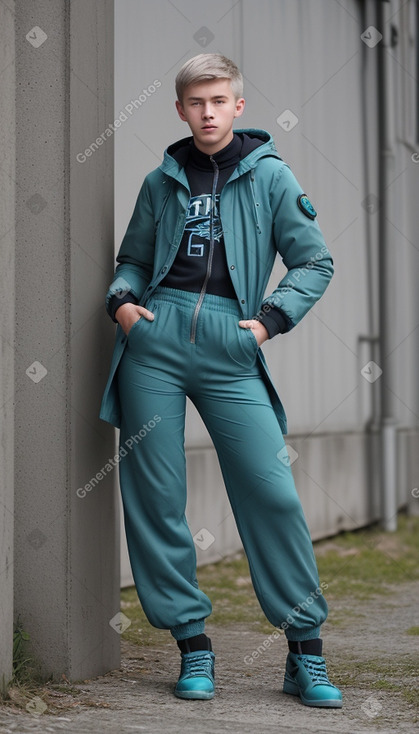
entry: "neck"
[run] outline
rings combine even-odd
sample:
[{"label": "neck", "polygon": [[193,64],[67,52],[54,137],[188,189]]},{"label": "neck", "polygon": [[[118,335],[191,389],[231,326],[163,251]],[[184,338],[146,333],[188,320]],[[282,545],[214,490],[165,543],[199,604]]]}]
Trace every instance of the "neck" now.
[{"label": "neck", "polygon": [[225,136],[222,140],[216,143],[212,144],[206,144],[196,140],[195,135],[193,139],[195,146],[203,153],[209,155],[214,155],[228,145],[233,139],[234,134],[232,129],[231,132]]}]

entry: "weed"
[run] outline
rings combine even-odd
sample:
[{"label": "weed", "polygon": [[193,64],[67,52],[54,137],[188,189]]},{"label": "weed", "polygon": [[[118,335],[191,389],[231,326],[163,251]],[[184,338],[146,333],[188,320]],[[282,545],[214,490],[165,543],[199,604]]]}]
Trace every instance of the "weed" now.
[{"label": "weed", "polygon": [[28,675],[27,671],[28,665],[32,662],[30,658],[26,657],[25,644],[29,641],[30,637],[23,629],[22,623],[18,620],[14,628],[13,639],[13,676],[12,683],[19,683],[23,682],[27,679]]}]

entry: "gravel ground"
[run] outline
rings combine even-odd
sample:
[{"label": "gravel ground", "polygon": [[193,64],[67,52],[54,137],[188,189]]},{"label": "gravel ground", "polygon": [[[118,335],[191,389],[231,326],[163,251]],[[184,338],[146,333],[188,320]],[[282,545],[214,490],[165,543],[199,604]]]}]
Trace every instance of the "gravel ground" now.
[{"label": "gravel ground", "polygon": [[[210,734],[228,732],[239,734],[301,732],[324,734],[382,732],[412,733],[419,730],[419,711],[396,691],[391,690],[391,684],[403,684],[403,666],[418,664],[418,638],[407,635],[406,630],[418,624],[419,581],[397,585],[389,595],[380,595],[366,601],[333,602],[333,608],[339,607],[339,624],[323,625],[324,653],[329,665],[329,675],[333,681],[344,669],[346,685],[342,686],[343,708],[339,710],[322,710],[303,706],[298,699],[281,693],[284,663],[287,649],[285,638],[276,639],[250,663],[245,661],[268,637],[243,625],[224,627],[206,625],[216,654],[216,696],[210,701],[185,701],[177,699],[172,692],[179,670],[179,655],[175,644],[169,636],[168,645],[142,648],[122,640],[122,664],[120,669],[80,684],[63,684],[62,691],[44,688],[27,699],[28,713],[19,701],[0,706],[0,732],[18,734],[64,731],[69,734],[146,732],[152,734]],[[416,666],[416,680],[409,675],[409,684],[419,683],[419,674]],[[376,688],[378,678],[385,680],[385,689]],[[367,661],[373,661],[371,671],[366,667]],[[377,664],[385,671],[377,672]]]}]

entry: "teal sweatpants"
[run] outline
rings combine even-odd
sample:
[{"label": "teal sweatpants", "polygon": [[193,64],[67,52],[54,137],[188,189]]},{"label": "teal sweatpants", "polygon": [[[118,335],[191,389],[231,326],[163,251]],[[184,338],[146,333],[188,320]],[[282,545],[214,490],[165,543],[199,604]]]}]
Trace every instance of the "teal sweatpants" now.
[{"label": "teal sweatpants", "polygon": [[327,604],[322,594],[311,540],[290,467],[283,460],[284,439],[256,361],[258,345],[252,332],[237,326],[241,316],[238,302],[206,293],[197,317],[195,310],[199,294],[159,286],[145,305],[156,315],[152,322],[142,318],[132,326],[118,370],[118,387],[122,411],[120,438],[120,482],[129,555],[138,596],[148,619],[153,626],[169,630],[176,640],[200,634],[212,609],[210,598],[197,586],[195,545],[185,515],[187,491],[184,440],[186,396],[194,403],[208,430],[217,453],[230,503],[248,561],[254,589],[262,609],[272,625],[283,628],[289,640],[318,638],[321,624],[327,617]]}]

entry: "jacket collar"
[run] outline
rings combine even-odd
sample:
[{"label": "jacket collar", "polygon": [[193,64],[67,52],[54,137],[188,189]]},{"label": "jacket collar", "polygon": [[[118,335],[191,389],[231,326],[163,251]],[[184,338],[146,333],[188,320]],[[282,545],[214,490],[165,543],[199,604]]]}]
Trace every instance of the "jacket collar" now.
[{"label": "jacket collar", "polygon": [[[238,129],[233,131],[236,133],[245,133],[250,137],[255,137],[263,141],[263,144],[254,149],[244,158],[239,163],[230,180],[234,179],[252,169],[262,157],[271,156],[281,160],[272,137],[269,132],[262,129],[251,128],[249,129]],[[184,169],[184,165],[186,161],[188,154],[189,145],[192,140],[192,136],[180,140],[165,149],[162,163],[159,167],[162,172],[177,180],[188,188],[187,178]]]}]

